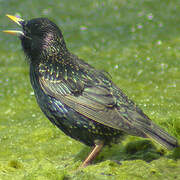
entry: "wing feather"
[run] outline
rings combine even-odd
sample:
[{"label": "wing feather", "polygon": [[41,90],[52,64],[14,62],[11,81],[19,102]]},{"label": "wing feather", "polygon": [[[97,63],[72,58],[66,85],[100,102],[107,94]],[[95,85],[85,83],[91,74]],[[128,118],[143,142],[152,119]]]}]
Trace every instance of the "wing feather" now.
[{"label": "wing feather", "polygon": [[117,107],[115,101],[111,92],[106,86],[102,86],[102,84],[99,86],[87,87],[83,90],[81,94],[77,96],[73,94],[66,83],[62,81],[57,83],[44,78],[40,78],[39,81],[42,88],[46,94],[55,98],[65,104],[79,113],[99,123],[115,129],[121,130],[126,132],[129,134],[134,135],[145,136],[140,128],[146,127],[151,129],[151,122],[148,117],[146,118],[137,111],[131,109],[127,106],[123,105]]},{"label": "wing feather", "polygon": [[[78,96],[74,96],[68,88],[63,82],[59,83],[54,83],[48,80],[49,79],[40,78],[39,80],[40,84],[43,89],[45,93],[59,100],[63,103],[70,107],[81,114],[95,121],[110,127],[117,129],[126,130],[124,129],[129,129],[128,127],[130,126],[128,121],[122,116],[114,106],[115,104],[113,97],[106,88],[101,86],[99,87],[85,88],[82,94]],[[65,88],[66,92],[65,94],[63,90],[61,89]]]}]

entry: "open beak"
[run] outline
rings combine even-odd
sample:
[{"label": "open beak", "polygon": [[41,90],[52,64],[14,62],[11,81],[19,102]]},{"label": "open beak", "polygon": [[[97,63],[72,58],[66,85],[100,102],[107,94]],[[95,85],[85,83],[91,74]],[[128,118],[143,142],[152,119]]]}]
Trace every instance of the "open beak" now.
[{"label": "open beak", "polygon": [[[22,26],[22,22],[24,22],[24,20],[15,16],[9,15],[7,14],[6,16],[16,23],[20,26]],[[25,34],[21,31],[17,30],[4,30],[3,32],[10,34],[17,35],[23,35]]]}]

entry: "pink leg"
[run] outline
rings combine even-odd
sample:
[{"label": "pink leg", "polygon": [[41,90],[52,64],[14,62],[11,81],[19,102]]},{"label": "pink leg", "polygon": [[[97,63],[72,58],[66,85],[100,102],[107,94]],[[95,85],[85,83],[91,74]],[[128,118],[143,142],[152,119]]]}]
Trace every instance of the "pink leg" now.
[{"label": "pink leg", "polygon": [[104,142],[99,142],[101,143],[95,144],[95,146],[92,150],[91,152],[81,165],[80,168],[83,168],[89,165],[92,161],[98,154],[101,150],[104,144],[102,143]]}]

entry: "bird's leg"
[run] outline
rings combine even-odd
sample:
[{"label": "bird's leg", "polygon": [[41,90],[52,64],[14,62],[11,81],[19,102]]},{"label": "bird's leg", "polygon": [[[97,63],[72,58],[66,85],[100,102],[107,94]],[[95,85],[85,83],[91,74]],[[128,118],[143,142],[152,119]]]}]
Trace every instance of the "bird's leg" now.
[{"label": "bird's leg", "polygon": [[95,141],[95,145],[92,150],[88,156],[81,165],[80,168],[83,168],[89,165],[92,161],[98,154],[101,150],[104,144],[102,141]]}]

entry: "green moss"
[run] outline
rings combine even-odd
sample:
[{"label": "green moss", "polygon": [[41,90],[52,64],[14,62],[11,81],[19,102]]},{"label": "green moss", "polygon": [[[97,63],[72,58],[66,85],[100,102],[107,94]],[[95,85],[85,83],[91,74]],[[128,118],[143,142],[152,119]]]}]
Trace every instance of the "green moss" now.
[{"label": "green moss", "polygon": [[171,157],[175,159],[176,160],[180,159],[180,147],[176,147],[178,148],[174,149],[173,153]]},{"label": "green moss", "polygon": [[16,160],[12,160],[9,162],[9,166],[15,169],[19,169],[23,167],[21,163]]},{"label": "green moss", "polygon": [[[179,81],[180,73],[180,55],[179,46],[180,42],[179,33],[180,25],[179,20],[180,4],[178,0],[171,1],[149,0],[150,1],[106,0],[102,1],[98,0],[80,0],[78,1],[68,0],[43,1],[43,5],[40,1],[28,1],[24,2],[19,1],[2,1],[0,6],[1,16],[1,29],[14,29],[15,25],[4,16],[6,14],[18,14],[25,18],[31,18],[43,16],[48,17],[59,25],[62,29],[68,48],[77,55],[85,60],[96,68],[108,71],[111,75],[114,82],[132,99],[137,103],[150,118],[171,134],[180,140],[180,85]],[[42,113],[36,103],[33,91],[30,85],[28,74],[28,63],[26,63],[19,40],[17,38],[0,33],[0,108],[0,179],[7,180],[11,179],[15,180],[25,179],[29,180],[38,179],[61,179],[65,180],[70,179],[107,179],[138,180],[142,179],[165,180],[180,179],[179,171],[180,167],[179,148],[171,152],[164,150],[158,145],[146,140],[134,137],[128,137],[121,143],[112,145],[112,147],[105,147],[95,160],[93,164],[84,169],[79,170],[78,167],[90,151],[90,148],[66,136],[49,122]]]}]

